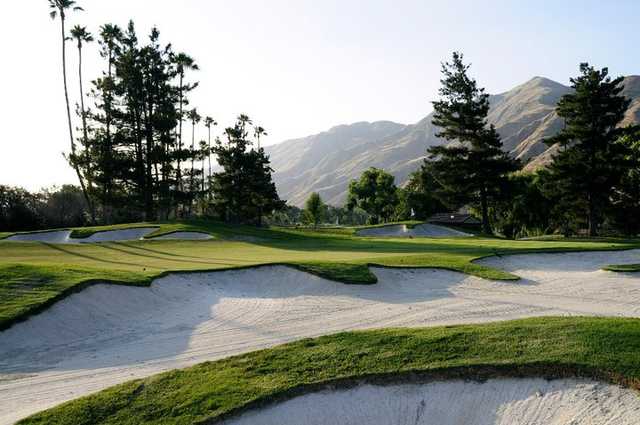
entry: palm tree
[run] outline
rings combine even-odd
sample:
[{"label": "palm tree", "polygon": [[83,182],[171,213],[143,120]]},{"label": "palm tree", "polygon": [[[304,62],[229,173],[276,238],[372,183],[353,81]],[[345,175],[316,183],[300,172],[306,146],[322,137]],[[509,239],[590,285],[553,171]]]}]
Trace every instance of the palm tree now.
[{"label": "palm tree", "polygon": [[[190,184],[189,189],[193,194],[194,188],[194,183],[195,161],[195,130],[196,124],[200,122],[201,118],[196,109],[194,108],[188,112],[188,118],[192,124],[192,132],[191,155],[191,161]],[[189,215],[191,212],[191,203],[189,209]]]},{"label": "palm tree", "polygon": [[82,50],[83,44],[89,43],[94,41],[93,36],[83,27],[77,25],[70,30],[71,37],[67,38],[69,39],[76,40],[77,44],[79,58],[78,65],[79,84],[80,92],[80,100],[81,114],[83,129],[83,135],[85,146],[88,140],[86,120],[86,115],[84,103],[83,78],[82,77]]},{"label": "palm tree", "polygon": [[195,87],[195,85],[185,87],[184,82],[185,72],[188,70],[200,70],[194,59],[184,53],[180,53],[175,55],[173,60],[176,65],[179,78],[179,127],[177,136],[178,142],[177,176],[177,179],[180,190],[182,186],[181,167],[182,133],[183,114],[184,98],[184,93],[185,89],[190,89]]},{"label": "palm tree", "polygon": [[256,126],[254,129],[254,135],[257,141],[257,149],[260,150],[260,137],[262,136],[266,136],[268,135],[266,131],[263,127],[259,126]]},{"label": "palm tree", "polygon": [[[88,149],[88,136],[86,116],[84,101],[84,97],[82,71],[82,49],[83,43],[89,43],[94,40],[91,34],[83,27],[77,25],[70,31],[71,37],[69,38],[77,41],[79,59],[78,66],[81,116],[83,129],[83,138],[85,149]],[[92,182],[90,166],[90,161],[88,161],[85,176],[90,193],[92,189]],[[95,222],[95,208],[91,199],[88,206],[90,211],[92,222]]]},{"label": "palm tree", "polygon": [[75,171],[82,189],[85,200],[89,206],[90,201],[82,175],[80,172],[78,161],[76,157],[76,147],[73,133],[68,92],[66,65],[66,42],[67,40],[65,27],[66,15],[67,10],[80,11],[84,10],[78,6],[74,0],[49,0],[50,16],[54,20],[59,14],[61,25],[62,53],[62,61],[63,81],[69,132],[71,152],[69,160]]},{"label": "palm tree", "polygon": [[[208,130],[208,139],[207,143],[208,157],[208,178],[210,182],[212,172],[211,161],[211,126],[216,126],[217,122],[211,117],[207,116],[205,119],[205,126]],[[204,182],[203,184],[203,191],[204,189]],[[204,175],[203,177],[203,183],[204,181]]]},{"label": "palm tree", "polygon": [[199,158],[201,161],[201,175],[202,173],[201,182],[201,188],[202,194],[204,194],[205,188],[205,179],[206,175],[205,170],[205,160],[210,154],[209,144],[206,140],[201,140],[199,146],[199,154],[200,152]]}]

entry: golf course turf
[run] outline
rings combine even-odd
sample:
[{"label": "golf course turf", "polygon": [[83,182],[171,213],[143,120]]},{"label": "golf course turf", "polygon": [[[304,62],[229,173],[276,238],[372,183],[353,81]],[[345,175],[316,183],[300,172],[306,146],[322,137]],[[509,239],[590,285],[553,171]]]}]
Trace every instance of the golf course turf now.
[{"label": "golf course turf", "polygon": [[615,272],[640,272],[640,264],[625,264],[623,265],[611,265],[604,268],[605,270]]},{"label": "golf course turf", "polygon": [[640,320],[612,318],[561,318],[547,317],[478,325],[469,325],[412,329],[389,329],[343,333],[312,339],[306,339],[276,347],[228,358],[125,383],[86,397],[69,402],[23,420],[20,424],[161,424],[212,423],[248,408],[255,407],[320,389],[329,384],[333,387],[349,387],[359,383],[418,382],[463,378],[480,380],[496,377],[543,377],[547,378],[586,377],[640,389]]},{"label": "golf course turf", "polygon": [[[147,286],[156,278],[171,272],[206,271],[249,267],[268,264],[285,264],[328,279],[355,284],[372,284],[377,280],[369,270],[368,265],[395,267],[429,267],[447,269],[495,280],[517,280],[516,275],[474,263],[476,259],[493,255],[505,255],[518,253],[624,249],[640,246],[638,241],[614,240],[583,240],[517,241],[476,237],[444,239],[418,238],[408,239],[353,237],[354,228],[317,231],[308,229],[260,228],[245,226],[233,226],[207,221],[145,223],[73,229],[72,237],[86,237],[97,231],[113,230],[137,227],[157,227],[148,240],[89,244],[53,244],[38,242],[22,242],[0,241],[0,331],[42,310],[68,295],[95,282]],[[210,233],[215,239],[204,241],[164,240],[153,241],[153,237],[177,231],[193,231]]]}]

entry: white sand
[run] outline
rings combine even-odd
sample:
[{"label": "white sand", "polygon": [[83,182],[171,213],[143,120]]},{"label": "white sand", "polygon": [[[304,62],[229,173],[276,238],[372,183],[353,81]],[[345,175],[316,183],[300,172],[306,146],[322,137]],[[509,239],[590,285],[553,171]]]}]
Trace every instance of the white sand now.
[{"label": "white sand", "polygon": [[[157,228],[151,227],[146,227],[142,228],[134,228],[96,232],[92,235],[86,238],[71,238],[71,230],[42,232],[22,234],[16,234],[5,239],[9,241],[32,241],[63,244],[78,243],[112,242],[121,241],[143,240],[148,235],[157,230]],[[151,240],[204,240],[212,239],[211,235],[201,232],[183,231],[179,231],[148,239]]]},{"label": "white sand", "polygon": [[205,233],[200,232],[186,231],[178,231],[147,239],[149,240],[208,240],[214,238],[210,235]]},{"label": "white sand", "polygon": [[452,237],[458,237],[473,236],[470,234],[446,227],[432,224],[424,224],[417,225],[411,228],[403,224],[401,225],[393,225],[378,227],[363,229],[356,232],[357,236],[384,237],[441,237],[445,238]]},{"label": "white sand", "polygon": [[150,289],[111,285],[96,285],[71,296],[39,315],[0,333],[0,424],[10,423],[31,413],[130,379],[299,339],[345,330],[399,326],[423,326],[482,322],[548,315],[595,315],[640,317],[640,276],[599,271],[602,266],[613,263],[640,263],[640,250],[612,252],[524,255],[484,259],[481,263],[503,268],[524,277],[522,282],[493,282],[449,271],[426,269],[373,269],[380,281],[376,286],[344,285],[281,266],[210,273],[172,275],[156,280]]},{"label": "white sand", "polygon": [[70,236],[71,230],[62,230],[60,231],[53,231],[32,233],[16,234],[8,237],[2,240],[13,241],[21,241],[28,242],[35,241],[39,242],[56,243],[69,243]]},{"label": "white sand", "polygon": [[323,391],[302,396],[258,410],[250,411],[221,423],[221,425],[383,425],[520,425],[524,424],[557,425],[579,424],[584,425],[636,425],[640,419],[640,397],[632,390],[585,380],[493,379],[483,383],[459,381],[434,382],[420,385],[409,384],[386,386],[363,385],[347,390]]}]

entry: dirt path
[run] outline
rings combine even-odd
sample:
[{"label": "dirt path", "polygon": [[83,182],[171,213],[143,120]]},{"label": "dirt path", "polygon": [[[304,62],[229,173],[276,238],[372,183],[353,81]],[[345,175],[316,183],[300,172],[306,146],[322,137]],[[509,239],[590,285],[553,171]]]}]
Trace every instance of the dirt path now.
[{"label": "dirt path", "polygon": [[298,339],[346,330],[398,326],[427,326],[447,324],[474,323],[547,315],[595,315],[640,317],[640,276],[599,271],[604,264],[640,263],[640,250],[615,252],[525,255],[486,259],[481,262],[513,272],[525,278],[522,282],[509,283],[488,281],[449,271],[425,269],[374,269],[380,283],[370,286],[346,285],[329,281],[282,266],[211,273],[172,275],[159,279],[149,288],[96,285],[70,297],[41,314],[0,333],[0,424],[7,424],[35,412],[127,380]]}]

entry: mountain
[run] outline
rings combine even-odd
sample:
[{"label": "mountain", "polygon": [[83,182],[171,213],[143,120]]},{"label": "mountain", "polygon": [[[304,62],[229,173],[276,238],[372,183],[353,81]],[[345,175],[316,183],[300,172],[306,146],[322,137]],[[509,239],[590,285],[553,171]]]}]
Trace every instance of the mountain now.
[{"label": "mountain", "polygon": [[[281,197],[293,205],[302,206],[311,192],[318,192],[328,204],[339,205],[344,204],[349,181],[356,178],[367,168],[373,166],[385,169],[396,177],[397,184],[403,184],[410,173],[419,168],[428,148],[445,142],[435,136],[437,128],[432,125],[432,113],[414,125],[404,125],[388,121],[364,122],[333,127],[328,131],[266,147],[274,171],[274,179]],[[559,98],[571,91],[569,87],[542,77],[536,77],[504,93],[490,96],[489,123],[494,124],[502,138],[504,149],[524,163],[528,171],[545,165],[550,161],[557,148],[548,146],[542,141],[554,135],[562,128],[563,122],[554,111]],[[625,118],[624,124],[640,123],[640,76],[625,77],[623,94],[634,100]]]}]

